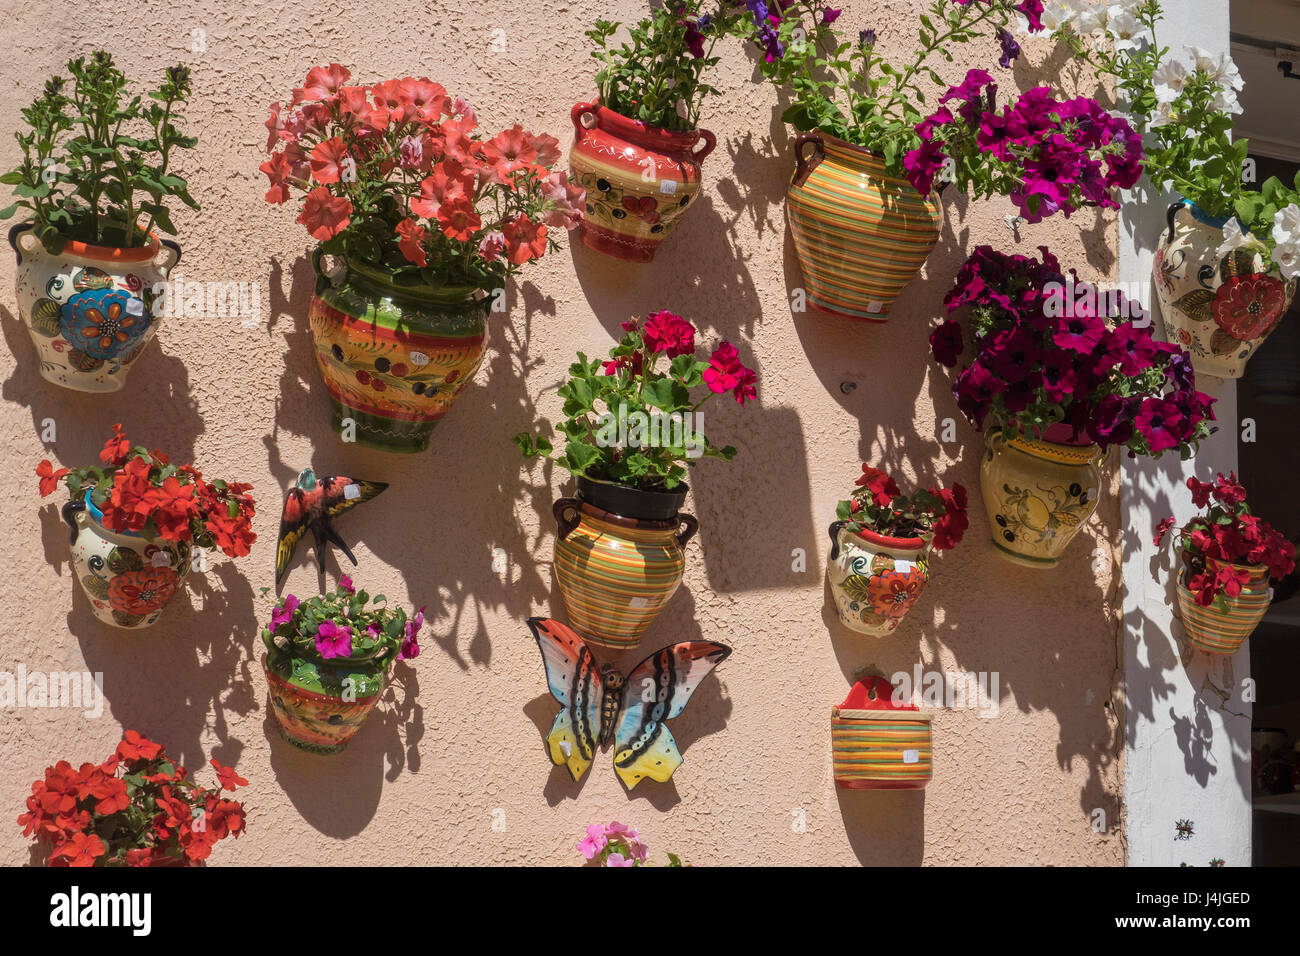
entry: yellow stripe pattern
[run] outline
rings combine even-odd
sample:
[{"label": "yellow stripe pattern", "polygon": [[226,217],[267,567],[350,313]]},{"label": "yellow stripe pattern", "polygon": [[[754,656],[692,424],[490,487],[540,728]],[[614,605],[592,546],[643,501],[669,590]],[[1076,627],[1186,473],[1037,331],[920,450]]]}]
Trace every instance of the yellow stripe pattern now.
[{"label": "yellow stripe pattern", "polygon": [[1177,595],[1187,640],[1196,647],[1208,653],[1226,655],[1235,653],[1246,639],[1255,629],[1269,607],[1268,578],[1266,568],[1238,565],[1232,567],[1248,571],[1251,577],[1238,596],[1226,598],[1227,610],[1221,611],[1213,606],[1202,607],[1195,602],[1195,593],[1180,582],[1177,587]]},{"label": "yellow stripe pattern", "polygon": [[677,538],[677,528],[626,528],[581,512],[578,526],[555,545],[555,567],[557,580],[572,626],[586,638],[588,643],[619,650],[634,646],[656,616],[678,590],[684,570],[684,552]]},{"label": "yellow stripe pattern", "polygon": [[931,722],[928,715],[905,719],[867,719],[841,717],[838,708],[833,708],[831,723],[834,779],[841,784],[875,784],[883,788],[921,788],[932,777],[932,739]]},{"label": "yellow stripe pattern", "polygon": [[941,215],[935,192],[924,198],[907,180],[887,175],[882,159],[823,134],[825,156],[802,185],[789,186],[786,208],[797,257],[802,269],[808,301],[822,311],[863,319],[883,321],[902,290],[917,274],[939,239]]}]

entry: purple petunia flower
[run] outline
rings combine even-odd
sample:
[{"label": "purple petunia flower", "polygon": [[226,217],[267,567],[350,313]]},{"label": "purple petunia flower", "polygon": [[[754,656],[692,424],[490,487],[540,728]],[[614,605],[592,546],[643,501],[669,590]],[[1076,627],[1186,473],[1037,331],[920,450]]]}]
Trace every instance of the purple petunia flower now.
[{"label": "purple petunia flower", "polygon": [[351,657],[352,652],[352,631],[346,626],[340,626],[328,620],[321,623],[318,627],[315,645],[317,650],[324,659]]},{"label": "purple petunia flower", "polygon": [[293,595],[289,595],[284,600],[282,604],[273,611],[269,625],[269,629],[273,632],[282,624],[291,620],[295,611],[299,605],[299,599]]},{"label": "purple petunia flower", "polygon": [[1011,33],[1004,28],[999,28],[997,34],[998,39],[1001,45],[1001,56],[998,62],[1004,68],[1009,68],[1011,64],[1021,53],[1021,48]]}]

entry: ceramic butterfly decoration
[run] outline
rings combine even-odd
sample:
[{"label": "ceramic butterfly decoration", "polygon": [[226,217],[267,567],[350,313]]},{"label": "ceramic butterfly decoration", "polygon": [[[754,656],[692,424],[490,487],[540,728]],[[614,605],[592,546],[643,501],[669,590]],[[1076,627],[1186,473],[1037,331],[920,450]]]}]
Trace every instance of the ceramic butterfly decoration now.
[{"label": "ceramic butterfly decoration", "polygon": [[577,632],[553,619],[532,618],[527,621],[541,651],[550,692],[562,706],[546,738],[551,761],[567,767],[575,781],[580,779],[594,760],[597,750],[614,745],[614,770],[629,790],[646,777],[665,783],[683,761],[674,738],[663,722],[680,714],[703,679],[732,652],[728,646],[706,641],[684,642],[664,647],[637,665],[626,678],[609,664],[599,665]]}]

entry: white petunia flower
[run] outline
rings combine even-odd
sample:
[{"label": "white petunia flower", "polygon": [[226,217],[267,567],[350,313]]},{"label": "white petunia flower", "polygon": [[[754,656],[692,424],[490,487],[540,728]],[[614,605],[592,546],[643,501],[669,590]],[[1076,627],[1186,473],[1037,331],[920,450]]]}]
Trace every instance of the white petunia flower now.
[{"label": "white petunia flower", "polygon": [[1272,236],[1277,244],[1272,254],[1273,261],[1277,264],[1284,278],[1290,280],[1300,275],[1300,207],[1291,204],[1278,211],[1275,216]]},{"label": "white petunia flower", "polygon": [[1215,92],[1211,101],[1214,109],[1231,114],[1241,114],[1243,110],[1234,91],[1227,87],[1219,87]]},{"label": "white petunia flower", "polygon": [[1163,104],[1171,104],[1185,88],[1188,77],[1187,68],[1179,60],[1170,59],[1160,64],[1152,75],[1152,81],[1157,102]]},{"label": "white petunia flower", "polygon": [[1235,63],[1226,52],[1219,57],[1212,75],[1219,84],[1230,88],[1236,91],[1241,91],[1244,87],[1244,81]]},{"label": "white petunia flower", "polygon": [[1170,103],[1164,102],[1158,102],[1155,110],[1151,115],[1149,122],[1150,128],[1157,128],[1166,126],[1173,121],[1174,117],[1172,111]]},{"label": "white petunia flower", "polygon": [[1222,230],[1224,241],[1216,250],[1216,257],[1223,258],[1239,248],[1251,244],[1253,237],[1243,231],[1238,220],[1233,216],[1227,221]]},{"label": "white petunia flower", "polygon": [[1044,9],[1041,18],[1045,28],[1052,33],[1072,25],[1077,12],[1075,5],[1069,0],[1049,0]]},{"label": "white petunia flower", "polygon": [[1105,8],[1092,5],[1084,0],[1073,0],[1073,9],[1074,29],[1081,35],[1099,35],[1105,33],[1106,21],[1106,12]]},{"label": "white petunia flower", "polygon": [[1134,49],[1139,45],[1136,36],[1141,27],[1136,17],[1118,4],[1112,4],[1107,10],[1106,32],[1115,39],[1115,50],[1120,51]]}]

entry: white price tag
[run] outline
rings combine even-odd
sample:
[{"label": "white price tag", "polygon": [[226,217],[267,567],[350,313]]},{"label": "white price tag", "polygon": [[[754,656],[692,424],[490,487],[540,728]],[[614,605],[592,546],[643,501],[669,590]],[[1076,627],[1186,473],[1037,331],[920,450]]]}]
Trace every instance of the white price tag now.
[{"label": "white price tag", "polygon": [[912,562],[901,559],[896,559],[894,563],[896,573],[909,574],[911,571],[913,566]]},{"label": "white price tag", "polygon": [[343,489],[345,500],[349,500],[360,497],[361,492],[359,486],[355,483],[348,483]]},{"label": "white price tag", "polygon": [[641,597],[630,599],[628,606],[632,608],[643,609],[648,606],[648,599]]},{"label": "white price tag", "polygon": [[660,192],[664,194],[675,194],[677,190],[677,182],[674,180],[665,179],[660,181]]},{"label": "white price tag", "polygon": [[878,313],[882,312],[884,303],[878,300],[870,300],[867,305],[867,312],[872,313]]},{"label": "white price tag", "polygon": [[919,762],[919,751],[915,749],[908,749],[903,751],[903,764],[914,764]]},{"label": "white price tag", "polygon": [[164,550],[154,552],[151,559],[151,565],[156,568],[161,567],[169,567],[172,562],[172,557],[170,553]]},{"label": "white price tag", "polygon": [[142,300],[133,297],[128,299],[125,308],[126,312],[134,316],[139,316],[143,314],[144,308],[144,304]]},{"label": "white price tag", "polygon": [[413,366],[420,367],[429,364],[430,360],[429,356],[424,353],[417,351],[412,351],[409,355],[409,360]]}]

